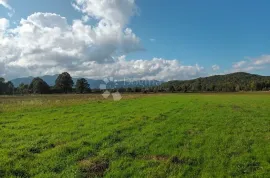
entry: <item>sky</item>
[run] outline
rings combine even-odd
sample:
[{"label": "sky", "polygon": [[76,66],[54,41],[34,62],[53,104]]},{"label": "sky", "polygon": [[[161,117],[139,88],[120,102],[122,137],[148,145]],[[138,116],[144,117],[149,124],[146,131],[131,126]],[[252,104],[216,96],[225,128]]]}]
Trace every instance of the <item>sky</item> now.
[{"label": "sky", "polygon": [[9,79],[30,76],[52,75],[61,73],[65,71],[69,72],[72,76],[99,79],[106,77],[113,77],[120,80],[126,78],[154,80],[184,80],[213,75],[237,72],[246,72],[263,75],[270,75],[270,26],[269,22],[270,12],[270,2],[266,0],[229,0],[225,1],[209,0],[202,1],[198,0],[189,1],[179,0],[50,0],[0,0],[0,76]]}]

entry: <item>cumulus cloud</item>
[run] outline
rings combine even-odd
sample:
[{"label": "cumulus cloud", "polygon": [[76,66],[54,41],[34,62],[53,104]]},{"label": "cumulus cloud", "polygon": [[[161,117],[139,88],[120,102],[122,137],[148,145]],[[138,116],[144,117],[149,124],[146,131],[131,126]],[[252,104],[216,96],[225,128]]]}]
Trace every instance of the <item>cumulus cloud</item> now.
[{"label": "cumulus cloud", "polygon": [[213,71],[217,71],[221,68],[217,65],[213,65],[212,68]]},{"label": "cumulus cloud", "polygon": [[8,20],[4,18],[0,18],[0,34],[1,32],[1,31],[5,31],[9,26],[9,20]]},{"label": "cumulus cloud", "polygon": [[135,2],[135,0],[74,0],[72,4],[74,8],[80,11],[89,16],[98,20],[102,20],[102,19],[107,21],[111,24],[117,24],[121,26],[125,26],[129,21],[130,17],[132,17],[137,12],[137,8]]},{"label": "cumulus cloud", "polygon": [[[136,12],[135,0],[75,0],[72,5],[77,9],[82,12],[82,20],[75,20],[70,24],[65,17],[54,13],[44,13],[38,12],[31,15],[25,19],[21,19],[20,23],[14,28],[9,28],[9,23],[7,19],[0,19],[0,60],[0,75],[9,79],[26,76],[32,76],[51,75],[67,71],[71,73],[71,75],[79,77],[100,78],[111,76],[121,79],[125,78],[167,80],[180,79],[187,79],[194,78],[205,75],[204,68],[198,65],[183,65],[177,60],[170,60],[157,58],[149,59],[130,60],[126,59],[125,55],[143,49],[139,39],[131,29],[127,27],[129,20]],[[94,18],[97,20],[95,25],[89,25],[85,23],[90,18]]]},{"label": "cumulus cloud", "polygon": [[[2,50],[0,53],[0,62],[4,61],[7,67],[35,67],[45,68],[48,66],[58,66],[65,67],[68,69],[81,64],[86,61],[95,61],[99,63],[109,62],[113,62],[113,56],[116,54],[124,54],[139,50],[141,49],[140,41],[132,31],[132,30],[128,28],[123,31],[119,26],[108,25],[106,21],[102,20],[95,27],[83,24],[82,20],[75,20],[70,26],[67,22],[67,19],[56,14],[50,13],[34,13],[27,18],[20,21],[20,25],[15,28],[6,30],[5,33],[0,35],[0,46]],[[6,29],[6,20],[1,20],[1,29]]]},{"label": "cumulus cloud", "polygon": [[232,69],[231,71],[234,72],[241,72],[239,71],[246,72],[250,72],[263,69],[267,67],[269,67],[270,63],[270,55],[264,55],[254,58],[250,58],[250,57],[245,60],[240,61],[233,64]]},{"label": "cumulus cloud", "polygon": [[79,66],[74,73],[75,76],[84,76],[94,78],[98,78],[103,77],[112,76],[117,79],[131,78],[136,79],[159,80],[174,80],[178,79],[182,80],[187,79],[194,78],[204,75],[204,68],[198,65],[190,66],[181,65],[178,60],[168,60],[160,58],[154,58],[150,60],[127,60],[125,56],[120,56],[122,57],[117,58],[115,62],[110,64],[100,64],[93,61],[83,63],[83,65]]}]

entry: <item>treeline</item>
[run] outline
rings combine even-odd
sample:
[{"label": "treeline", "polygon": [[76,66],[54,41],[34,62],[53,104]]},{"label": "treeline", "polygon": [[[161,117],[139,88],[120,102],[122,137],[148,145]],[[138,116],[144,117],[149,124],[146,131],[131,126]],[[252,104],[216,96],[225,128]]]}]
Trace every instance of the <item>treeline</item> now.
[{"label": "treeline", "polygon": [[[204,78],[200,78],[192,80],[182,81],[170,81],[162,84],[158,86],[143,87],[137,87],[115,88],[107,89],[113,92],[117,91],[122,93],[126,92],[131,93],[147,93],[170,92],[228,92],[251,91],[270,91],[270,77],[267,77],[240,72],[226,75],[218,75]],[[33,79],[29,85],[21,83],[18,87],[14,87],[13,83],[9,81],[5,82],[4,78],[0,78],[0,95],[25,94],[44,94],[77,93],[98,93],[103,92],[103,90],[97,89],[91,89],[89,84],[86,79],[82,78],[78,79],[75,85],[69,73],[65,72],[60,74],[55,81],[55,86],[49,86],[45,81],[38,77]]]},{"label": "treeline", "polygon": [[56,80],[54,86],[49,86],[45,81],[38,77],[34,78],[30,84],[26,84],[22,83],[17,87],[13,87],[15,86],[10,81],[6,83],[4,78],[0,78],[0,94],[12,95],[13,94],[43,94],[64,93],[70,93],[74,92],[79,93],[87,93],[91,92],[90,86],[87,81],[86,79],[82,78],[77,80],[76,85],[75,83],[75,88],[73,88],[74,84],[72,78],[69,73],[65,72],[61,74],[60,74]]},{"label": "treeline", "polygon": [[14,90],[14,86],[12,82],[8,81],[9,82],[5,82],[5,79],[0,77],[0,95],[5,94],[9,95],[13,94]]},{"label": "treeline", "polygon": [[251,91],[269,91],[270,89],[270,77],[264,76],[255,75],[247,73],[241,72],[237,72],[239,73],[235,73],[226,75],[218,75],[204,78],[200,78],[192,80],[182,81],[170,81],[162,84],[161,87],[167,91],[174,92],[228,92]]},{"label": "treeline", "polygon": [[15,95],[34,94],[51,94],[72,93],[76,93],[80,94],[85,93],[101,93],[105,91],[103,90],[108,90],[111,92],[115,92],[117,91],[122,93],[127,92],[145,93],[154,92],[161,92],[160,87],[136,87],[116,88],[108,86],[108,89],[92,89],[90,88],[90,84],[88,82],[85,78],[81,78],[76,81],[75,86],[73,80],[70,74],[66,72],[65,72],[61,74],[60,74],[55,81],[55,85],[54,86],[50,86],[42,79],[38,77],[34,78],[31,82],[30,84],[26,84],[22,83],[17,87],[13,87],[15,86],[9,81],[10,82],[5,82],[4,78],[1,78],[0,83],[0,95],[10,95],[17,94]]}]

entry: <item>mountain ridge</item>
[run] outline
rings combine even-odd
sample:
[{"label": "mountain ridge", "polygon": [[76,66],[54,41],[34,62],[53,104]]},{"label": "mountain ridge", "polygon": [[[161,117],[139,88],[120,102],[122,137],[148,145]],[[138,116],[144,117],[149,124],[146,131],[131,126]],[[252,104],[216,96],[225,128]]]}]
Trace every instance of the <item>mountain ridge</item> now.
[{"label": "mountain ridge", "polygon": [[216,75],[200,78],[189,80],[175,80],[166,82],[161,85],[164,88],[170,89],[171,90],[188,92],[186,91],[239,91],[262,90],[270,90],[270,76],[263,76],[256,74],[252,74],[244,72],[235,72],[237,73],[233,73],[222,75]]}]

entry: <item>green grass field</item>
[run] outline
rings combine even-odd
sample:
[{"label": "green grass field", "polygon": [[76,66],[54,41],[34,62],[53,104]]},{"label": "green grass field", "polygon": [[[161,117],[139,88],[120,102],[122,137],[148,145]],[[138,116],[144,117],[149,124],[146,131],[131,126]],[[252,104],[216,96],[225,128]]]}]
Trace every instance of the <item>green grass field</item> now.
[{"label": "green grass field", "polygon": [[0,177],[103,177],[221,177],[270,177],[270,93],[240,93],[238,94],[168,94],[146,95],[124,95],[124,99],[118,102],[101,99],[100,95],[74,95],[18,97],[0,97]]}]

